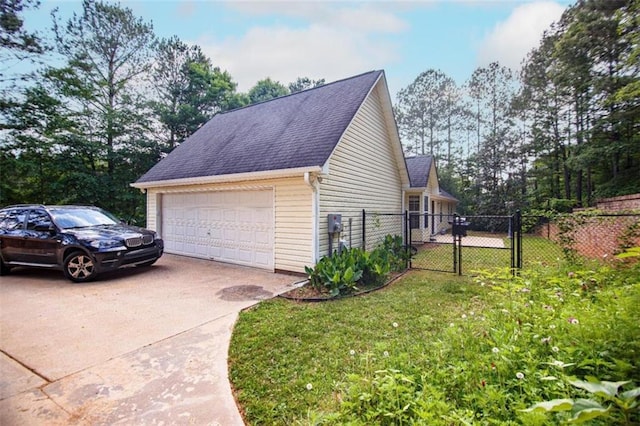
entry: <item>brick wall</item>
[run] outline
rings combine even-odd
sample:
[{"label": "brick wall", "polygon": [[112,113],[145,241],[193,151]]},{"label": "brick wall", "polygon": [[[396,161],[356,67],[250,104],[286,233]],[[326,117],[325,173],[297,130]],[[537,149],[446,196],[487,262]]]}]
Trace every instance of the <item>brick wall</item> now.
[{"label": "brick wall", "polygon": [[598,200],[595,208],[608,211],[619,211],[640,210],[640,194],[633,194],[629,195],[615,197]]},{"label": "brick wall", "polygon": [[[598,216],[587,218],[580,225],[576,226],[571,235],[575,243],[573,247],[579,255],[589,258],[604,258],[612,256],[620,251],[621,238],[633,224],[640,222],[640,215],[632,216]],[[560,242],[559,236],[560,231],[557,223],[551,222],[536,228],[535,234],[548,238],[558,243]],[[631,240],[632,245],[640,246],[640,236]]]}]

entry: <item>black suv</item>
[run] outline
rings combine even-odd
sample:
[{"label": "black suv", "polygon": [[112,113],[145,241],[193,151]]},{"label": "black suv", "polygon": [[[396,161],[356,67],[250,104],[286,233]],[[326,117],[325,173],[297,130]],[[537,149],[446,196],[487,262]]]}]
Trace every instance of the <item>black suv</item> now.
[{"label": "black suv", "polygon": [[163,255],[163,242],[154,231],[127,225],[100,208],[89,206],[65,206],[17,205],[6,207],[0,210],[0,275],[8,274],[13,266],[28,266],[61,269],[67,278],[75,282],[85,282],[94,279],[99,273],[128,265],[150,266]]}]

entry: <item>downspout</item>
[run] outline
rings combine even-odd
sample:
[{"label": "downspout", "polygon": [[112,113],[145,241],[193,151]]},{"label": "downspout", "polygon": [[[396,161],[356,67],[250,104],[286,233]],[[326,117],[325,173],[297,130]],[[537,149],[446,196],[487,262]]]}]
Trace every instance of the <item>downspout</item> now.
[{"label": "downspout", "polygon": [[[402,196],[401,205],[401,213],[404,215],[401,217],[406,218],[405,213],[406,212],[405,208],[405,204],[406,190],[402,190],[401,192]],[[402,225],[402,230],[406,230],[407,225],[408,224],[404,223]],[[409,239],[406,231],[402,233],[405,234],[405,239],[407,240]],[[405,245],[408,246],[409,242],[410,241],[405,241]]]},{"label": "downspout", "polygon": [[319,214],[318,210],[319,206],[319,183],[317,177],[312,181],[312,177],[310,172],[304,172],[304,181],[308,186],[312,188],[312,262],[314,266],[318,260],[319,249],[318,238],[319,227],[318,222],[318,218]]}]

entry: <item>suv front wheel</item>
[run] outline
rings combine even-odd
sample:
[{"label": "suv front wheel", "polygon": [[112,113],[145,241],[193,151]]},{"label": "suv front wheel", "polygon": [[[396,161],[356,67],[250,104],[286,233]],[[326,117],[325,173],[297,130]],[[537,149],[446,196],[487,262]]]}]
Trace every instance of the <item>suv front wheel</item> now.
[{"label": "suv front wheel", "polygon": [[93,260],[85,253],[80,251],[76,251],[67,256],[64,261],[64,274],[71,281],[79,283],[93,280],[97,276],[97,271]]}]

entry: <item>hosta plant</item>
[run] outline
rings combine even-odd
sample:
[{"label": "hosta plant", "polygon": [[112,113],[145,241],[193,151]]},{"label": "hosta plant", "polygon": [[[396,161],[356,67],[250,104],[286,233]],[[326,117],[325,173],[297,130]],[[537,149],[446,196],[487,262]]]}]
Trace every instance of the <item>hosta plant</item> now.
[{"label": "hosta plant", "polygon": [[593,398],[557,399],[537,403],[522,412],[570,412],[571,416],[566,422],[571,423],[581,423],[602,417],[608,417],[612,411],[620,410],[625,423],[629,425],[634,424],[639,419],[640,409],[640,386],[625,391],[620,389],[632,382],[630,381],[621,381],[617,382],[601,381],[593,377],[587,377],[586,381],[574,379],[568,379],[568,383],[577,388],[586,391]]}]

